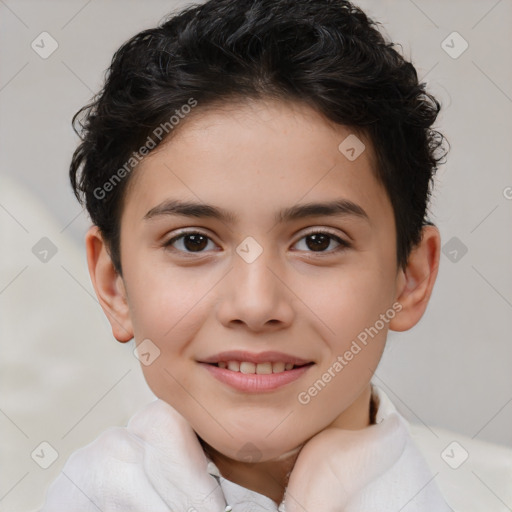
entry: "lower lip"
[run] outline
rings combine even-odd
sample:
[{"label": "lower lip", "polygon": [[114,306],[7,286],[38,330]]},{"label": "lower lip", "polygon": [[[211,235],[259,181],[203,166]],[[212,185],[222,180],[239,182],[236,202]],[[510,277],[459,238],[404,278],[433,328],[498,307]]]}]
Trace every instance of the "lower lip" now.
[{"label": "lower lip", "polygon": [[283,386],[300,378],[313,364],[308,365],[277,373],[267,374],[245,374],[241,372],[237,372],[215,366],[215,365],[204,363],[199,363],[207,369],[218,380],[240,391],[256,393],[275,390]]}]

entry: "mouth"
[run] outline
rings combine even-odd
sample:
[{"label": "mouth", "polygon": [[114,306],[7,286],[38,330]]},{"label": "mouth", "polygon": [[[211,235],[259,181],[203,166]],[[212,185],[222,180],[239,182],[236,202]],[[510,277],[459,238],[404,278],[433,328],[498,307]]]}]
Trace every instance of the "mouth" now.
[{"label": "mouth", "polygon": [[217,380],[239,391],[255,393],[268,391],[272,391],[296,380],[306,373],[316,362],[278,352],[264,352],[257,354],[240,351],[230,351],[221,353],[198,362],[202,366]]},{"label": "mouth", "polygon": [[235,372],[246,374],[252,374],[265,375],[285,372],[300,368],[314,364],[315,363],[311,362],[299,365],[284,361],[272,362],[255,363],[247,361],[236,361],[233,360],[229,361],[220,361],[216,363],[206,363],[213,366]]}]

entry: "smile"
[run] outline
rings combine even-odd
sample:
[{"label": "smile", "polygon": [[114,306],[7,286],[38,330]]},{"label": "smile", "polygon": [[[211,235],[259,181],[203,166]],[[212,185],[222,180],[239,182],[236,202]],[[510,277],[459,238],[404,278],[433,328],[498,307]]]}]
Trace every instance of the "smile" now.
[{"label": "smile", "polygon": [[275,390],[298,379],[308,371],[310,367],[314,366],[315,362],[288,353],[273,351],[268,351],[257,353],[244,350],[228,350],[208,357],[198,361],[215,379],[228,386],[242,392],[255,393],[266,392]]},{"label": "smile", "polygon": [[300,366],[292,363],[278,362],[270,362],[256,363],[245,361],[220,361],[217,363],[212,363],[221,368],[228,369],[228,370],[245,374],[267,374],[280,373]]},{"label": "smile", "polygon": [[[298,379],[306,373],[314,364],[313,362],[308,363],[301,366],[297,366],[292,363],[253,363],[247,362],[227,361],[229,362],[209,363],[199,362],[215,379],[228,386],[242,392],[249,393],[255,393],[270,392],[282,387]],[[260,371],[263,370],[263,374],[258,372],[258,366],[261,366]],[[273,372],[268,372],[270,367]],[[226,367],[222,367],[225,363]],[[289,369],[285,369],[287,365]]]}]

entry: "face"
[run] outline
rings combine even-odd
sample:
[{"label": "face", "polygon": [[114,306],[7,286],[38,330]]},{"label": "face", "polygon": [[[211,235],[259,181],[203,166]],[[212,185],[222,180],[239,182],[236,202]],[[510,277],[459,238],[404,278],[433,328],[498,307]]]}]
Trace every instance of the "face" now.
[{"label": "face", "polygon": [[[373,156],[370,142],[359,136],[366,148],[354,161],[339,150],[340,144],[354,131],[331,123],[306,106],[259,102],[206,111],[187,120],[174,137],[148,156],[135,171],[126,194],[121,226],[121,258],[129,319],[126,324],[138,344],[144,341],[153,363],[141,365],[152,392],[178,410],[205,441],[227,457],[243,461],[248,447],[253,447],[261,461],[273,459],[291,450],[331,424],[342,426],[368,384],[382,354],[397,291],[396,238],[393,211],[385,191],[372,174]],[[180,207],[180,203],[192,203],[198,207]]]}]

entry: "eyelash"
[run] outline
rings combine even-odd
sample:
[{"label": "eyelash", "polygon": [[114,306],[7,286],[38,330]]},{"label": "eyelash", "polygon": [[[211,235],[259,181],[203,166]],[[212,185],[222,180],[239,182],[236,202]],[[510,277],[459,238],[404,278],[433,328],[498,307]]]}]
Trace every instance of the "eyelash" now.
[{"label": "eyelash", "polygon": [[[320,234],[328,236],[333,240],[339,243],[339,246],[333,250],[329,251],[305,251],[320,255],[325,254],[330,255],[347,249],[351,247],[351,244],[334,234],[326,230],[316,230],[305,234],[295,243],[297,243],[307,237],[313,235]],[[211,238],[206,234],[199,231],[191,230],[178,232],[178,234],[163,244],[163,248],[171,249],[176,252],[192,256],[196,254],[200,254],[205,251],[197,251],[199,252],[177,250],[172,248],[172,244],[188,235],[201,235],[211,241]]]}]

